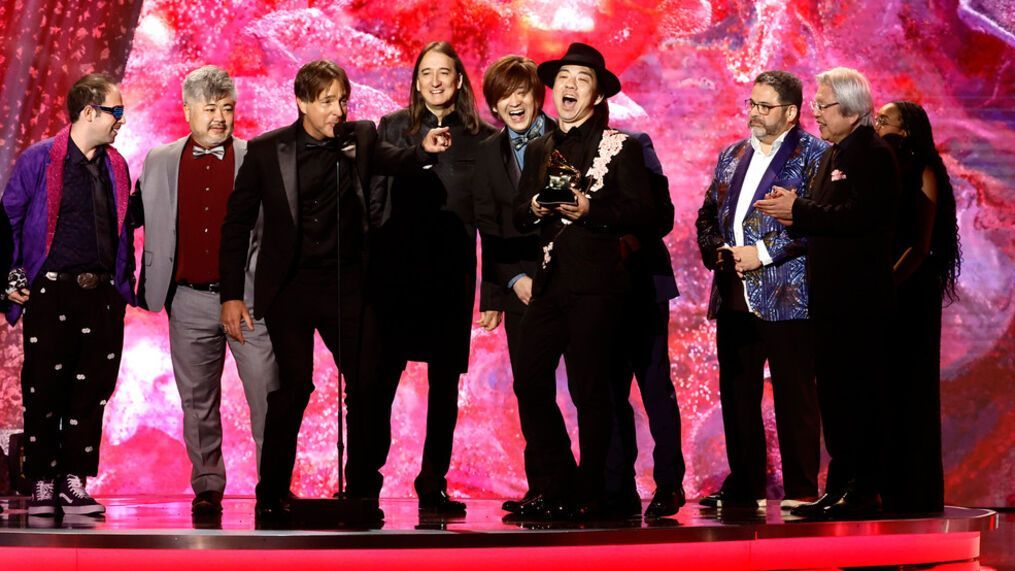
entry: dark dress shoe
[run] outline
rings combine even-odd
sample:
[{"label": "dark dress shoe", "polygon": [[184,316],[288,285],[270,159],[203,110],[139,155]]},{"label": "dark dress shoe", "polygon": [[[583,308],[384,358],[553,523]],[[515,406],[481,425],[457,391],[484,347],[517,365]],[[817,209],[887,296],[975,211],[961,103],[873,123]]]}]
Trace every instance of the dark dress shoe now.
[{"label": "dark dress shoe", "polygon": [[843,496],[845,492],[827,492],[815,502],[805,503],[791,509],[790,511],[791,515],[799,517],[808,518],[820,517],[822,510],[827,507],[839,501]]},{"label": "dark dress shoe", "polygon": [[721,492],[716,492],[706,496],[702,498],[698,501],[698,505],[704,507],[713,508],[717,508],[719,504],[722,494]]},{"label": "dark dress shoe", "polygon": [[571,505],[566,501],[541,495],[537,495],[519,505],[519,511],[515,515],[523,519],[530,520],[570,520],[573,516],[573,510]]},{"label": "dark dress shoe", "polygon": [[521,509],[521,505],[539,494],[529,491],[519,500],[505,500],[502,504],[502,510],[510,513],[517,514]]},{"label": "dark dress shoe", "polygon": [[675,515],[686,502],[682,487],[676,490],[658,489],[654,495],[652,500],[645,511],[645,517],[650,518],[657,518]]},{"label": "dark dress shoe", "polygon": [[719,491],[719,492],[711,494],[699,500],[699,505],[704,507],[713,508],[725,507],[726,508],[757,508],[759,504],[758,499],[737,497],[725,491]]},{"label": "dark dress shoe", "polygon": [[272,521],[274,522],[288,520],[292,515],[290,503],[281,499],[257,499],[255,506],[255,519],[261,521]]},{"label": "dark dress shoe", "polygon": [[437,514],[456,515],[464,515],[466,512],[466,503],[450,499],[447,495],[445,491],[439,491],[423,494],[419,496],[419,511]]},{"label": "dark dress shoe", "polygon": [[223,494],[219,491],[207,490],[197,494],[192,502],[192,515],[216,515],[222,513],[222,504]]},{"label": "dark dress shoe", "polygon": [[849,491],[836,502],[823,508],[817,517],[822,519],[839,520],[865,519],[878,516],[880,512],[880,503],[876,494],[862,493],[854,491]]}]

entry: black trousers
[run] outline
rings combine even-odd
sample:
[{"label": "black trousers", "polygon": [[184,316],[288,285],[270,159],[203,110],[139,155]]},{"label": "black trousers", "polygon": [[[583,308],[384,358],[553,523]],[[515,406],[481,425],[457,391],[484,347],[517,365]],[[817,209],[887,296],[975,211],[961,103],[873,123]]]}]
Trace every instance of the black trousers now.
[{"label": "black trousers", "polygon": [[[517,386],[518,372],[522,366],[520,362],[523,330],[522,325],[524,313],[505,311],[504,316],[504,325],[507,341],[509,358],[512,370],[512,378],[515,379],[513,389],[517,395]],[[543,466],[534,455],[534,448],[527,443],[524,450],[524,469],[530,493],[537,494],[548,488],[550,475],[546,474]],[[539,386],[550,387],[554,390],[554,401],[556,397],[556,379],[555,370],[545,370],[541,372],[546,378],[533,382]],[[577,468],[573,461],[567,469],[570,473],[574,473]],[[563,419],[557,410],[557,418],[562,425]]]},{"label": "black trousers", "polygon": [[882,498],[885,509],[893,512],[912,513],[939,512],[944,508],[944,479],[942,457],[940,378],[940,349],[942,310],[942,299],[931,265],[926,263],[908,280],[899,286],[892,342],[893,352],[889,402],[886,408],[887,440]]},{"label": "black trousers", "polygon": [[90,290],[80,288],[76,283],[50,280],[43,274],[34,281],[24,315],[24,363],[22,371],[25,441],[25,474],[30,480],[49,479],[66,474],[93,476],[97,474],[103,414],[108,400],[115,389],[123,343],[125,302],[112,284],[105,282]]},{"label": "black trousers", "polygon": [[[518,399],[521,428],[526,441],[526,455],[546,477],[546,489],[539,491],[551,497],[592,501],[600,499],[605,491],[605,470],[614,421],[611,383],[615,377],[615,363],[622,351],[617,342],[623,296],[573,293],[551,282],[543,293],[533,299],[522,321],[514,388]],[[579,438],[580,464],[576,470],[566,427],[556,401],[554,373],[562,355],[565,361],[569,391],[577,410]]]},{"label": "black trousers", "polygon": [[812,317],[815,334],[815,362],[817,389],[826,449],[830,457],[826,486],[827,493],[852,489],[863,494],[878,494],[880,486],[880,469],[883,462],[885,430],[885,407],[890,381],[886,344],[890,318],[884,315],[855,312]]},{"label": "black trousers", "polygon": [[765,498],[767,465],[766,440],[761,407],[764,383],[764,365],[767,360],[771,372],[777,432],[781,457],[785,498],[803,498],[817,495],[817,480],[820,464],[820,418],[814,368],[814,336],[812,324],[809,320],[764,321],[747,312],[721,312],[717,320],[717,349],[720,371],[720,398],[730,473],[723,485],[723,490],[735,497],[747,499]]},{"label": "black trousers", "polygon": [[341,269],[341,288],[336,271],[314,271],[302,270],[283,286],[264,317],[279,369],[279,388],[269,393],[260,468],[260,478],[256,491],[258,499],[273,500],[285,497],[289,492],[296,455],[298,436],[307,404],[314,389],[313,376],[314,331],[318,331],[345,379],[349,465],[364,449],[364,400],[359,366],[362,307],[362,267],[358,265],[343,265]]},{"label": "black trousers", "polygon": [[[378,335],[377,317],[370,311],[364,324],[364,373],[370,377],[364,381],[369,387],[367,450],[361,459],[354,464],[350,455],[349,494],[359,497],[377,497],[384,483],[380,470],[386,462],[391,443],[391,410],[400,380],[408,361],[403,357],[393,355],[398,349],[388,346],[383,335]],[[460,372],[458,366],[431,361],[427,373],[428,386],[426,430],[420,471],[413,484],[418,495],[447,491],[446,476],[450,466],[454,432],[457,422]]]},{"label": "black trousers", "polygon": [[633,409],[629,401],[632,376],[636,379],[654,442],[653,455],[653,477],[657,490],[675,490],[681,487],[686,469],[682,453],[680,419],[675,390],[670,374],[668,339],[669,306],[667,302],[629,298],[624,314],[622,346],[625,350],[613,385],[616,420],[607,465],[607,488],[610,492],[623,493],[636,492],[635,479],[635,464],[638,452]]}]

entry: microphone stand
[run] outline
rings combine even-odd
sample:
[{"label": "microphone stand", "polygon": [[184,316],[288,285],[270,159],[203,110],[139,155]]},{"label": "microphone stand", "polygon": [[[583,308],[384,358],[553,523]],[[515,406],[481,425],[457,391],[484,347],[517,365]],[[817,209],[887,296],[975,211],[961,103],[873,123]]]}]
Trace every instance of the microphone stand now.
[{"label": "microphone stand", "polygon": [[[343,333],[341,286],[341,190],[342,162],[340,158],[336,158],[336,223],[338,227],[336,246],[338,259],[337,270],[337,281],[339,338],[336,350],[333,354],[338,372],[337,387],[337,421],[338,491],[330,499],[302,499],[293,503],[293,514],[302,523],[333,525],[337,523],[359,527],[373,528],[381,524],[377,516],[381,513],[375,502],[371,503],[349,498],[345,495],[345,471],[344,467],[345,447],[344,394],[344,371],[346,364],[342,357]],[[344,124],[340,136],[336,136],[340,144],[347,136]],[[355,180],[351,180],[349,190],[355,189]],[[350,169],[349,176],[357,176],[355,169]]]}]

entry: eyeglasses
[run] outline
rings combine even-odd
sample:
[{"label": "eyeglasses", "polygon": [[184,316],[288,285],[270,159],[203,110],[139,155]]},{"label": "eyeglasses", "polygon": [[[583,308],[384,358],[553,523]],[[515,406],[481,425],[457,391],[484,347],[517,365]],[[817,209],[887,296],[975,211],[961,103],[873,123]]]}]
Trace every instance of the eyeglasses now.
[{"label": "eyeglasses", "polygon": [[773,108],[787,107],[794,104],[787,104],[775,105],[764,103],[758,103],[751,99],[747,99],[743,101],[749,111],[756,108],[761,116],[767,116]]},{"label": "eyeglasses", "polygon": [[817,112],[822,112],[829,108],[834,106],[839,105],[839,102],[835,102],[822,104],[815,101],[811,101],[810,104],[812,111]]},{"label": "eyeglasses", "polygon": [[110,114],[118,121],[121,120],[124,114],[124,106],[122,105],[111,107],[94,104],[91,104],[90,107],[91,107]]},{"label": "eyeglasses", "polygon": [[888,117],[884,115],[877,115],[875,119],[874,123],[876,127],[887,126],[899,128],[903,128],[903,124],[895,124],[891,123]]}]

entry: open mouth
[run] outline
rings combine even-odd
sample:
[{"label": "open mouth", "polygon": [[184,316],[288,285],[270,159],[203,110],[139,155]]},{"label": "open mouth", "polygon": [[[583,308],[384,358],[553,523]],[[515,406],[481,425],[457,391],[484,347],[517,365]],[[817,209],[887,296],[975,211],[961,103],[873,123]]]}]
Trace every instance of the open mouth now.
[{"label": "open mouth", "polygon": [[576,105],[578,101],[576,97],[569,95],[564,95],[562,98],[562,105],[565,110],[572,110]]},{"label": "open mouth", "polygon": [[511,118],[516,120],[521,119],[523,118],[525,114],[525,110],[512,110],[508,112],[508,114]]}]

